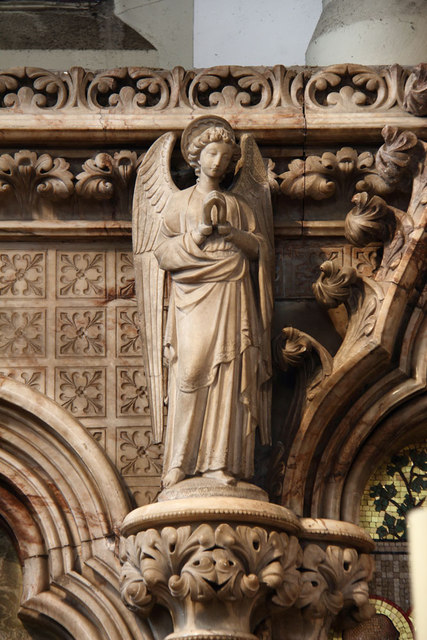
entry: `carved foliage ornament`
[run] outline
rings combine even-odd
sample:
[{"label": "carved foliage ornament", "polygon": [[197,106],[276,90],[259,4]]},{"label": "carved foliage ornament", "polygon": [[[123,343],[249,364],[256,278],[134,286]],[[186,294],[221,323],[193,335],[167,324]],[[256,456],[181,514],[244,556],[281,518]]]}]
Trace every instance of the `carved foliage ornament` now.
[{"label": "carved foliage ornament", "polygon": [[314,73],[306,85],[305,100],[308,109],[330,109],[347,112],[361,111],[386,110],[398,105],[402,105],[404,87],[408,73],[398,65],[384,68],[379,70],[355,64],[338,64],[326,68]]},{"label": "carved foliage ornament", "polygon": [[166,527],[159,531],[152,529],[121,540],[122,580],[121,591],[125,604],[147,616],[156,600],[173,611],[182,605],[177,602],[188,598],[194,602],[222,601],[237,602],[245,601],[247,606],[251,608],[257,598],[265,593],[266,589],[270,590],[273,604],[285,607],[291,606],[299,595],[301,578],[297,568],[301,561],[301,551],[297,539],[284,533],[268,532],[259,527],[239,526],[234,528],[225,523],[215,527],[204,523],[193,530],[188,526],[176,528]]},{"label": "carved foliage ornament", "polygon": [[119,68],[95,73],[76,66],[66,72],[56,72],[30,67],[14,68],[0,73],[0,109],[11,109],[20,113],[58,109],[70,110],[76,107],[83,111],[105,110],[117,113],[136,113],[142,110],[160,111],[177,109],[181,111],[231,109],[283,110],[300,111],[302,98],[310,110],[328,109],[345,112],[383,110],[397,108],[421,115],[425,104],[425,70],[423,66],[416,68],[407,83],[409,72],[398,65],[378,69],[354,64],[338,64],[318,71],[307,69],[302,72],[297,69],[287,69],[281,65],[263,67],[220,66],[206,69],[185,71],[181,66],[170,70],[159,70],[140,67]]},{"label": "carved foliage ornament", "polygon": [[[347,239],[358,246],[380,241],[384,246],[381,264],[371,278],[358,276],[354,269],[346,267],[341,268],[329,260],[321,266],[322,273],[314,287],[315,295],[319,302],[329,308],[345,303],[349,317],[349,325],[343,344],[334,360],[334,364],[343,360],[356,341],[372,334],[389,284],[396,277],[404,255],[409,260],[413,253],[417,256],[417,245],[422,246],[422,232],[425,227],[425,205],[427,201],[427,186],[425,160],[425,143],[420,142],[412,132],[406,131],[400,132],[394,127],[383,128],[384,144],[377,153],[376,166],[379,173],[389,185],[401,184],[405,181],[412,183],[412,194],[407,213],[391,207],[381,198],[377,196],[370,197],[366,192],[354,196],[353,201],[356,205],[347,215],[345,229]],[[415,278],[419,270],[418,266],[413,272]]]},{"label": "carved foliage ornament", "polygon": [[355,149],[348,147],[343,147],[335,154],[331,152],[326,152],[321,156],[308,156],[306,160],[296,159],[289,164],[289,170],[279,176],[282,180],[280,187],[281,191],[292,198],[302,199],[308,197],[318,200],[330,198],[337,194],[353,193],[354,189],[358,191],[366,191],[386,194],[391,188],[386,180],[379,174],[375,167],[375,156],[369,152],[358,154]]},{"label": "carved foliage ornament", "polygon": [[369,596],[368,583],[372,577],[374,561],[372,557],[366,554],[358,554],[355,549],[338,547],[332,545],[324,549],[315,544],[310,544],[305,547],[302,568],[302,589],[296,606],[304,610],[304,615],[311,617],[323,617],[328,614],[334,616],[338,614],[344,607],[354,606],[358,608],[367,605]]},{"label": "carved foliage ornament", "polygon": [[269,109],[285,108],[299,109],[300,96],[303,85],[303,73],[295,70],[287,70],[281,64],[272,68],[260,67],[222,66],[206,69],[185,71],[181,66],[170,70],[158,70],[141,67],[117,68],[95,74],[80,67],[74,67],[68,72],[53,72],[38,68],[24,67],[7,70],[0,74],[0,108],[13,109],[26,112],[42,109],[71,109],[77,107],[81,110],[106,110],[118,113],[134,113],[142,109],[159,111],[178,108],[182,110],[224,108],[222,107]]},{"label": "carved foliage ornament", "polygon": [[405,89],[405,93],[403,105],[406,110],[417,116],[427,116],[427,63],[422,63],[415,67],[408,80]]},{"label": "carved foliage ornament", "polygon": [[0,198],[13,192],[24,214],[31,213],[35,201],[39,196],[51,200],[64,199],[70,196],[73,190],[72,174],[69,170],[69,164],[62,158],[53,158],[47,154],[38,155],[34,152],[24,150],[16,153],[12,156],[8,154],[0,155]]}]

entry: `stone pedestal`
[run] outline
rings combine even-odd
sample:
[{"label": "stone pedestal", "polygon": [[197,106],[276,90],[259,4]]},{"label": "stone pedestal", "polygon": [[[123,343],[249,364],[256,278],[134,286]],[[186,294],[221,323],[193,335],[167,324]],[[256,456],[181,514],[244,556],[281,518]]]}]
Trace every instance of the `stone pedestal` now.
[{"label": "stone pedestal", "polygon": [[126,517],[122,526],[121,553],[122,569],[121,588],[122,596],[127,605],[142,616],[150,618],[155,605],[161,605],[169,611],[174,631],[167,636],[167,640],[201,639],[230,640],[257,640],[265,623],[276,638],[325,638],[334,617],[344,611],[365,614],[368,603],[367,581],[372,571],[372,560],[364,553],[373,547],[368,536],[355,525],[325,520],[298,519],[289,509],[263,501],[231,496],[207,496],[167,500],[136,509]]}]

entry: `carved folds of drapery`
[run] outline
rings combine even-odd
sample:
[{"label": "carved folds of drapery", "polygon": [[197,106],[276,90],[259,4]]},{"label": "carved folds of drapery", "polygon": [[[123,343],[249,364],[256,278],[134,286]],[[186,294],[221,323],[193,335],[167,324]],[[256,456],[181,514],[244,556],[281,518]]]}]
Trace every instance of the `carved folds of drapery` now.
[{"label": "carved folds of drapery", "polygon": [[[181,501],[176,505],[155,505],[137,510],[126,519],[122,528],[121,550],[122,570],[121,586],[122,596],[130,608],[149,620],[156,605],[163,605],[171,615],[173,631],[167,638],[223,638],[247,640],[264,637],[267,628],[272,639],[325,638],[333,620],[340,613],[343,623],[352,625],[371,615],[368,599],[368,582],[372,576],[373,561],[365,552],[370,550],[372,542],[356,525],[307,519],[297,520],[284,508],[255,501],[234,499],[226,506],[219,498],[210,500]],[[162,525],[167,517],[172,526]],[[211,522],[200,523],[204,516]]]}]

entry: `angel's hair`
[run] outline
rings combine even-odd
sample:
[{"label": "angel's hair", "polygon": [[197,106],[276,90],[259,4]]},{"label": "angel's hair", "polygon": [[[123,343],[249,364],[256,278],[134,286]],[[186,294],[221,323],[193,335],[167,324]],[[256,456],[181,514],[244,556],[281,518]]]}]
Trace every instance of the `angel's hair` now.
[{"label": "angel's hair", "polygon": [[236,143],[233,135],[223,127],[209,127],[191,141],[187,151],[189,164],[194,170],[198,177],[200,174],[200,156],[203,149],[209,144],[213,142],[224,142],[230,144],[233,148],[233,155],[230,163],[236,163],[240,156],[240,146]]}]

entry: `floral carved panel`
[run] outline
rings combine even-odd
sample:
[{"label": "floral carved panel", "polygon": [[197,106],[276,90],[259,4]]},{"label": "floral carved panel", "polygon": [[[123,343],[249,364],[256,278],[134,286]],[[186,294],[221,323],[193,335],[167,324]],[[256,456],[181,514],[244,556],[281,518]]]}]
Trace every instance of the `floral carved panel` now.
[{"label": "floral carved panel", "polygon": [[46,255],[44,251],[8,251],[0,254],[0,295],[4,298],[45,298],[46,259]]},{"label": "floral carved panel", "polygon": [[132,257],[127,244],[118,249],[112,241],[76,249],[76,244],[49,245],[39,250],[34,240],[31,245],[23,242],[15,249],[4,243],[0,247],[0,295],[4,302],[0,310],[0,353],[3,359],[0,373],[49,396],[81,422],[104,450],[123,475],[138,504],[150,503],[159,492],[162,448],[152,443],[149,406],[143,364],[139,322],[134,292],[134,277]]},{"label": "floral carved panel", "polygon": [[62,298],[85,297],[100,298],[104,298],[106,293],[105,274],[105,257],[103,253],[99,252],[91,252],[58,252],[57,259],[58,280],[57,285],[58,296]]}]

